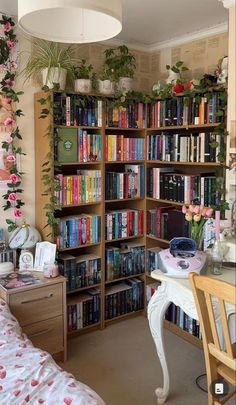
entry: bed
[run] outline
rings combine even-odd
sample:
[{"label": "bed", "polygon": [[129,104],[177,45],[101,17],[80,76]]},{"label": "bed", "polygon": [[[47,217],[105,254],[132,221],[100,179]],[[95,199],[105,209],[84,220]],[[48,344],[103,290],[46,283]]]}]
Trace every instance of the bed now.
[{"label": "bed", "polygon": [[0,405],[22,405],[26,404],[35,405],[41,404],[50,405],[105,405],[102,399],[90,388],[74,379],[72,375],[64,371],[59,367],[48,353],[34,347],[25,334],[22,334],[20,326],[16,319],[11,313],[7,304],[0,298]]}]

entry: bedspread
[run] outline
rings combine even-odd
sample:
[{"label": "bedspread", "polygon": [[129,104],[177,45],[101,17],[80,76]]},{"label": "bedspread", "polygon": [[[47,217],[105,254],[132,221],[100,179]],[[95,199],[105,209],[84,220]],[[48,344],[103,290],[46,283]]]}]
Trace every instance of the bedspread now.
[{"label": "bedspread", "polygon": [[59,367],[48,353],[34,347],[25,334],[22,334],[21,329],[16,319],[10,312],[8,306],[4,301],[0,299],[0,405],[36,405],[40,404],[51,405],[105,405],[102,399],[90,388],[74,379],[72,375],[64,371]]}]

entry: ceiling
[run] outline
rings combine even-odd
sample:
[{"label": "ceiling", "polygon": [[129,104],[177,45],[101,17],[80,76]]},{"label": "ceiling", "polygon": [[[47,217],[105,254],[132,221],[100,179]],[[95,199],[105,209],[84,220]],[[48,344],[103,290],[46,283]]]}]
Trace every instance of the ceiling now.
[{"label": "ceiling", "polygon": [[[122,32],[115,38],[137,48],[142,48],[157,49],[168,45],[168,42],[185,42],[186,38],[196,39],[205,36],[225,32],[227,29],[228,11],[224,7],[221,1],[217,0],[123,0],[123,27]],[[4,12],[13,15],[17,15],[17,0],[0,0],[0,12]]]}]

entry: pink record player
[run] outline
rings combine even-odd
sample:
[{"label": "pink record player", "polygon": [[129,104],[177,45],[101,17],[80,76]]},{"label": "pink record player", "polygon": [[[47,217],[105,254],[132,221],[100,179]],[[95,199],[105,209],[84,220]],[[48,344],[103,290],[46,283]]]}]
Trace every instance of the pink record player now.
[{"label": "pink record player", "polygon": [[195,241],[189,238],[179,237],[171,240],[169,249],[164,249],[158,253],[158,265],[159,269],[169,277],[182,278],[188,278],[188,274],[191,272],[195,272],[199,274],[204,274],[206,270],[207,266],[206,254],[202,251],[196,250],[196,245]]}]

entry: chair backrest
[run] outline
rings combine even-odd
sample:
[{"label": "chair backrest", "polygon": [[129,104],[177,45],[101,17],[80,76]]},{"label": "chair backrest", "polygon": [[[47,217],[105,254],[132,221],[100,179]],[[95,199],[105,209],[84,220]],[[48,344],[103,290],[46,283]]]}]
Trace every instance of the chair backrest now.
[{"label": "chair backrest", "polygon": [[[230,335],[229,327],[226,310],[226,303],[231,304],[235,307],[236,293],[236,287],[233,285],[220,280],[197,275],[196,273],[190,273],[189,278],[191,283],[197,309],[201,329],[203,338],[204,351],[208,350],[210,354],[222,363],[234,370],[236,370],[236,365],[235,354],[233,351]],[[216,323],[216,318],[222,326],[223,336],[224,336],[225,350],[222,349]]]}]

